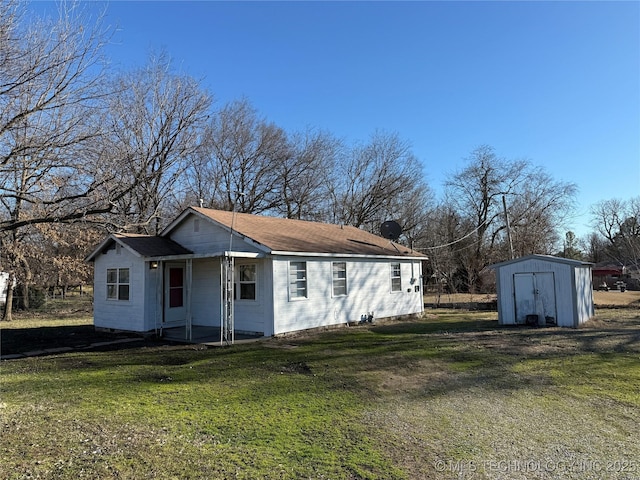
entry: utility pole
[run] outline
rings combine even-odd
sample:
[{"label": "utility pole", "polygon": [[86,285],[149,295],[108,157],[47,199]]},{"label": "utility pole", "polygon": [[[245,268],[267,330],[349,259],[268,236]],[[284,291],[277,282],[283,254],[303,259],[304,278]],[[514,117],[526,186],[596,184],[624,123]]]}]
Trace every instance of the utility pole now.
[{"label": "utility pole", "polygon": [[509,218],[506,205],[506,200],[504,195],[503,194],[502,199],[504,213],[506,224],[506,228],[509,245],[511,259],[514,259],[514,253],[512,240],[511,233]]}]

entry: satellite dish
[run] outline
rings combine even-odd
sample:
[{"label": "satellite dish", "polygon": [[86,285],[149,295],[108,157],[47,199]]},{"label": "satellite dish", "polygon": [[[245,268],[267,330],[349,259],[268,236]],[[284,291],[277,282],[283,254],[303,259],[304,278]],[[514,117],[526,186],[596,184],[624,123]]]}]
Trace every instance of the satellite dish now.
[{"label": "satellite dish", "polygon": [[393,221],[386,221],[381,224],[380,229],[381,235],[385,238],[391,240],[397,240],[400,236],[402,232],[401,226],[397,222]]}]

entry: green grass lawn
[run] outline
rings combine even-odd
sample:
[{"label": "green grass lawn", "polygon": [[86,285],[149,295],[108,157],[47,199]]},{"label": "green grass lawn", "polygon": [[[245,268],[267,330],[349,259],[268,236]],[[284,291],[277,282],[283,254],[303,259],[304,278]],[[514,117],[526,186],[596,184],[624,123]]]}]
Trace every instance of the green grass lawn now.
[{"label": "green grass lawn", "polygon": [[639,479],[640,471],[640,319],[637,310],[602,310],[593,325],[575,330],[554,328],[500,328],[494,313],[435,310],[417,320],[354,327],[220,348],[158,344],[107,352],[78,352],[5,361],[1,364],[0,409],[2,432],[0,439],[0,479],[152,478],[183,479],[255,479],[576,478]]}]

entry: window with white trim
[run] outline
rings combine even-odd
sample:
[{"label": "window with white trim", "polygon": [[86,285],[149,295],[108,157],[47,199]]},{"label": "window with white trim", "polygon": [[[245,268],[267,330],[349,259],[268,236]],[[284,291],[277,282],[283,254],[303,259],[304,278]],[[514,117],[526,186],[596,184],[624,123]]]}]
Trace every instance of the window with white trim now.
[{"label": "window with white trim", "polygon": [[333,292],[333,296],[347,296],[347,275],[346,262],[332,262],[332,276]]},{"label": "window with white trim", "polygon": [[239,300],[256,300],[257,282],[257,264],[246,264],[244,265],[239,265],[237,269],[236,284],[236,290],[239,291]]},{"label": "window with white trim", "polygon": [[398,292],[402,291],[401,272],[401,263],[391,263],[390,268],[391,266],[391,292]]},{"label": "window with white trim", "polygon": [[307,298],[307,263],[303,261],[293,261],[289,263],[289,290],[290,298],[293,299]]},{"label": "window with white trim", "polygon": [[107,300],[118,300],[127,301],[129,300],[130,286],[130,281],[129,268],[115,268],[111,269],[107,269]]}]

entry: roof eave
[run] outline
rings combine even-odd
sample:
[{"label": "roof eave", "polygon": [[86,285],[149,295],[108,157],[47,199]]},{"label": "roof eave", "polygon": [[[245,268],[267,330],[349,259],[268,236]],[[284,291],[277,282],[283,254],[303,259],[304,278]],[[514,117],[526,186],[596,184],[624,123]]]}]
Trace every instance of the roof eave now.
[{"label": "roof eave", "polygon": [[276,256],[324,257],[325,258],[330,257],[374,259],[385,259],[404,260],[408,259],[417,260],[428,260],[428,257],[421,255],[409,255],[365,254],[343,253],[328,253],[312,252],[290,251],[270,251],[271,255]]},{"label": "roof eave", "polygon": [[558,263],[577,266],[592,267],[594,263],[564,258],[562,257],[557,257],[550,255],[532,254],[529,255],[501,262],[494,264],[488,266],[488,268],[494,269],[515,263],[527,260],[534,259],[543,260]]},{"label": "roof eave", "polygon": [[84,258],[84,262],[93,262],[98,255],[99,254],[100,254],[109,243],[110,242],[116,240],[111,236],[113,235],[109,235],[96,247],[94,249],[91,253]]},{"label": "roof eave", "polygon": [[186,254],[155,256],[144,257],[145,261],[176,261],[188,259],[215,258],[222,258],[226,257],[255,259],[256,258],[264,258],[265,254],[261,252],[226,251],[217,251],[219,252],[204,253]]},{"label": "roof eave", "polygon": [[103,240],[89,255],[85,257],[84,261],[88,263],[93,262],[98,255],[102,253],[105,248],[112,242],[118,243],[122,247],[134,255],[141,258],[143,256],[138,252],[132,248],[124,242],[122,242],[115,234],[111,234]]}]

